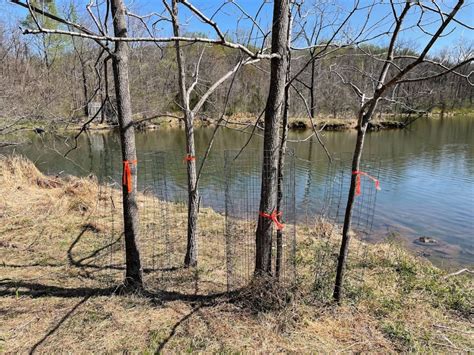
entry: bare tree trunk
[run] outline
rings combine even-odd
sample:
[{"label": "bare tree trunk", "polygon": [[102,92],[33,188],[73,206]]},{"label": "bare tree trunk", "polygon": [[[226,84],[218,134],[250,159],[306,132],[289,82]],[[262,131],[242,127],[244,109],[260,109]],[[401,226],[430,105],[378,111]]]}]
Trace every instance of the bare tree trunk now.
[{"label": "bare tree trunk", "polygon": [[197,186],[197,179],[195,153],[194,130],[193,124],[194,116],[192,112],[189,112],[186,116],[185,128],[186,132],[186,146],[187,158],[188,194],[188,218],[187,241],[187,248],[184,263],[186,267],[193,267],[197,266],[198,258],[197,231],[199,196]]},{"label": "bare tree trunk", "polygon": [[313,183],[312,168],[312,161],[313,143],[313,139],[309,139],[308,149],[308,155],[306,171],[307,171],[307,176],[304,190],[303,199],[303,204],[305,207],[305,216],[306,224],[309,225],[309,201],[311,189],[312,181]]},{"label": "bare tree trunk", "polygon": [[[139,231],[138,208],[136,199],[137,185],[137,172],[135,138],[132,116],[131,102],[129,86],[129,75],[128,70],[129,50],[127,42],[117,41],[115,44],[115,51],[113,57],[113,67],[121,143],[122,156],[124,163],[124,174],[126,174],[125,166],[127,161],[130,168],[131,174],[131,185],[130,192],[128,187],[124,183],[123,190],[123,208],[126,260],[126,274],[125,285],[134,289],[143,287],[142,274],[142,269],[140,260],[139,243]],[[112,14],[113,18],[114,32],[116,37],[127,37],[127,32],[125,13],[125,8],[122,0],[110,0]]]},{"label": "bare tree trunk", "polygon": [[83,110],[84,115],[87,119],[88,115],[88,89],[87,82],[86,67],[87,61],[88,60],[84,59],[83,54],[76,44],[76,41],[73,36],[71,39],[74,50],[75,53],[79,61],[81,68],[82,89],[83,91],[83,102],[82,100]]},{"label": "bare tree trunk", "polygon": [[[42,40],[44,60],[45,65],[48,70],[50,68],[51,64],[50,63],[48,51],[46,41],[46,34],[42,34]],[[49,70],[48,71],[48,76],[49,74]]]},{"label": "bare tree trunk", "polygon": [[[194,114],[190,107],[189,96],[186,87],[185,67],[184,56],[179,41],[175,41],[175,45],[178,67],[179,84],[181,104],[184,115],[186,140],[186,155],[188,186],[188,217],[187,240],[187,248],[184,263],[185,267],[192,267],[197,266],[197,254],[198,250],[197,241],[197,231],[198,207],[199,199],[197,185],[197,177],[195,155],[194,130]],[[180,32],[178,17],[178,11],[177,0],[172,0],[172,9],[173,31],[175,36],[179,38]]]},{"label": "bare tree trunk", "polygon": [[87,84],[86,67],[84,62],[83,64],[82,58],[80,59],[81,63],[82,81],[83,93],[84,97],[83,104],[84,105],[83,110],[85,117],[88,117],[88,103],[87,105],[88,99],[88,89]]},{"label": "bare tree trunk", "polygon": [[361,95],[361,105],[358,117],[358,132],[356,144],[353,155],[351,180],[348,198],[345,214],[342,239],[336,273],[336,278],[333,296],[334,300],[339,303],[341,299],[342,291],[342,287],[346,262],[350,241],[350,234],[349,234],[351,223],[353,206],[356,195],[356,182],[359,177],[354,172],[359,171],[360,161],[363,149],[365,136],[368,124],[377,106],[378,101],[383,92],[389,86],[383,86],[394,57],[395,43],[402,24],[403,19],[406,15],[411,5],[408,0],[399,18],[397,19],[396,24],[390,43],[386,60],[381,70],[378,83],[373,96],[367,104],[365,104],[365,95]]},{"label": "bare tree trunk", "polygon": [[[395,24],[388,48],[386,58],[380,72],[375,89],[371,98],[365,103],[365,96],[360,89],[353,85],[361,99],[361,107],[359,111],[358,124],[358,134],[353,156],[352,167],[351,182],[345,216],[343,231],[342,240],[338,262],[335,286],[333,296],[336,302],[340,302],[342,291],[345,264],[349,248],[351,220],[356,188],[356,182],[359,177],[357,173],[359,170],[365,136],[368,124],[376,110],[378,101],[389,88],[403,82],[403,77],[424,61],[427,54],[463,5],[465,0],[458,0],[451,12],[444,17],[438,28],[432,35],[427,44],[417,57],[403,68],[397,67],[397,71],[394,76],[386,80],[395,55],[396,42],[404,20],[412,6],[417,6],[414,2],[407,0],[399,16],[394,9]],[[454,67],[446,71],[442,75],[449,73]],[[417,81],[422,81],[427,79],[422,77]]]},{"label": "bare tree trunk", "polygon": [[[315,117],[315,64],[316,60],[312,60],[311,65],[311,73],[310,94],[310,114],[312,119],[316,118]],[[311,53],[311,58],[313,59],[314,54],[314,50],[312,50]]]},{"label": "bare tree trunk", "polygon": [[[288,18],[287,47],[287,67],[284,98],[284,107],[282,127],[282,134],[278,160],[277,203],[277,211],[282,214],[281,207],[283,196],[283,189],[284,169],[287,146],[288,128],[288,120],[290,104],[290,85],[288,85],[291,73],[291,52],[289,47],[291,43],[291,30],[292,26],[291,9],[288,13]],[[278,280],[281,275],[283,256],[283,229],[277,229],[276,238],[276,250],[275,275]]]},{"label": "bare tree trunk", "polygon": [[109,89],[108,85],[109,81],[108,76],[108,64],[109,60],[107,57],[103,62],[103,80],[101,80],[100,84],[100,88],[101,102],[103,102],[107,101],[107,104],[102,108],[101,113],[101,118],[100,122],[102,125],[107,118],[107,108],[109,104],[110,106],[109,93]]},{"label": "bare tree trunk", "polygon": [[[285,105],[282,125],[283,127],[281,142],[279,153],[278,164],[278,175],[277,198],[277,211],[282,213],[281,207],[283,196],[283,184],[284,174],[283,172],[284,168],[286,151],[287,145],[288,125],[289,97],[289,85],[285,89]],[[276,255],[275,276],[279,280],[282,268],[283,252],[283,229],[277,229],[276,238]]]},{"label": "bare tree trunk", "polygon": [[[280,56],[271,59],[271,67],[270,88],[265,111],[265,123],[263,151],[263,161],[260,206],[260,212],[270,214],[276,211],[279,145],[279,127],[283,115],[285,96],[285,90],[287,73],[288,31],[289,20],[288,16],[289,6],[287,0],[275,0],[273,14],[272,39],[272,53],[276,53]],[[256,233],[256,250],[255,275],[271,274],[272,244],[272,220],[259,215]]]},{"label": "bare tree trunk", "polygon": [[[333,297],[338,302],[340,301],[342,293],[342,284],[344,275],[344,271],[349,248],[351,234],[349,233],[351,226],[353,207],[355,199],[356,181],[358,176],[354,174],[351,174],[350,188],[348,198],[345,214],[342,238],[338,260],[335,285]],[[359,121],[360,123],[357,129],[357,138],[352,163],[352,172],[359,171],[360,163],[368,122],[365,115],[361,113],[362,117]]]}]

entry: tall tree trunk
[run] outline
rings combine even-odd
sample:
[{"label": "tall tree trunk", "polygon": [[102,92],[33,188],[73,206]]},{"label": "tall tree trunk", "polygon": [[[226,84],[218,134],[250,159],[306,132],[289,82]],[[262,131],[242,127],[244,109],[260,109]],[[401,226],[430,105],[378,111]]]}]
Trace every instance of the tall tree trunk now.
[{"label": "tall tree trunk", "polygon": [[312,168],[312,161],[313,143],[313,139],[309,139],[308,149],[308,155],[306,171],[307,171],[307,176],[304,190],[303,199],[303,204],[305,207],[305,214],[306,224],[309,225],[309,208],[310,210],[309,203],[310,196],[312,181],[313,183]]},{"label": "tall tree trunk", "polygon": [[49,75],[49,69],[51,65],[49,57],[48,48],[46,41],[46,34],[43,34],[41,35],[42,39],[43,51],[44,61],[45,65],[48,70],[48,77]]},{"label": "tall tree trunk", "polygon": [[[277,198],[277,211],[281,212],[282,203],[283,195],[283,186],[285,158],[287,145],[288,125],[289,99],[290,101],[289,92],[289,85],[285,89],[285,105],[282,126],[282,135],[278,161],[278,175]],[[283,258],[283,229],[278,229],[276,235],[276,256],[275,275],[278,280],[281,274]]]},{"label": "tall tree trunk", "polygon": [[[286,78],[288,68],[287,64],[288,58],[287,53],[289,16],[288,18],[289,5],[287,0],[275,0],[273,14],[272,39],[272,52],[280,55],[271,59],[271,66],[270,87],[265,112],[265,122],[263,154],[262,181],[261,185],[260,212],[270,214],[276,210],[277,196],[278,163],[279,149],[279,129],[284,109]],[[256,236],[256,250],[255,275],[271,274],[272,244],[272,220],[259,214]]]},{"label": "tall tree trunk", "polygon": [[103,62],[103,80],[101,80],[99,84],[100,86],[100,90],[101,102],[103,102],[107,101],[101,111],[101,117],[100,124],[105,123],[103,122],[107,120],[107,114],[110,103],[109,99],[108,76],[108,64],[109,60],[107,57]]},{"label": "tall tree trunk", "polygon": [[88,117],[89,110],[88,109],[88,92],[87,81],[86,70],[86,66],[82,59],[80,59],[81,63],[82,85],[84,98],[83,103],[84,107],[83,108],[85,117]]},{"label": "tall tree trunk", "polygon": [[[187,248],[184,263],[186,267],[192,267],[197,266],[198,259],[197,230],[199,197],[198,193],[197,184],[196,159],[187,159],[188,192],[188,216],[187,239]],[[193,124],[194,116],[192,112],[189,112],[186,116],[185,128],[186,130],[186,147],[187,157],[195,157],[194,129]]]},{"label": "tall tree trunk", "polygon": [[[351,234],[349,233],[351,226],[352,215],[354,202],[355,201],[356,181],[358,176],[351,173],[351,180],[347,204],[345,214],[342,238],[338,260],[335,285],[333,297],[339,303],[342,295],[342,285],[344,274],[345,266],[349,248]],[[360,163],[368,122],[368,118],[362,113],[359,114],[363,116],[359,120],[359,124],[357,130],[357,138],[352,163],[352,172],[360,170]]]},{"label": "tall tree trunk", "polygon": [[[289,10],[288,15],[287,48],[287,66],[284,99],[284,107],[282,127],[282,134],[279,152],[278,165],[277,200],[277,211],[282,214],[281,207],[282,207],[283,191],[284,167],[287,148],[288,124],[289,111],[290,107],[290,87],[288,83],[290,79],[291,69],[291,52],[289,47],[291,44],[291,29],[292,25],[291,10]],[[277,279],[280,279],[282,269],[283,257],[283,229],[277,229],[276,238],[276,256],[275,275]]]},{"label": "tall tree trunk", "polygon": [[[310,94],[310,114],[312,119],[316,118],[315,117],[315,61],[316,60],[312,60],[311,67],[311,73]],[[311,58],[313,59],[314,55],[314,50],[311,50]]]},{"label": "tall tree trunk", "polygon": [[86,69],[87,61],[88,60],[84,59],[83,54],[81,50],[83,47],[79,49],[75,40],[73,36],[71,39],[75,54],[79,61],[81,68],[82,89],[83,93],[83,102],[82,100],[83,112],[84,116],[87,118],[89,113],[88,102],[88,95],[87,76]]},{"label": "tall tree trunk", "polygon": [[[198,208],[199,199],[197,185],[197,177],[195,155],[194,128],[194,114],[190,107],[189,96],[186,88],[185,59],[179,41],[175,41],[175,45],[178,69],[180,97],[182,109],[184,114],[186,141],[186,155],[188,186],[188,216],[187,239],[187,248],[184,263],[185,267],[192,267],[197,266],[197,254],[198,250],[197,241],[197,230]],[[180,37],[180,30],[179,25],[177,0],[172,0],[172,10],[173,32],[176,37]]]},{"label": "tall tree trunk", "polygon": [[[131,102],[129,86],[129,74],[128,70],[129,48],[126,42],[117,41],[115,44],[115,51],[113,57],[113,68],[117,106],[121,143],[122,157],[124,162],[124,174],[126,174],[125,166],[127,161],[130,168],[131,174],[131,187],[130,192],[125,183],[123,187],[123,208],[126,260],[126,274],[125,285],[132,288],[142,288],[143,284],[142,277],[142,271],[139,248],[139,228],[138,209],[136,197],[137,189],[137,172],[135,138],[132,116]],[[110,0],[111,8],[113,19],[114,33],[116,37],[127,37],[127,33],[125,13],[125,8],[122,0]]]},{"label": "tall tree trunk", "polygon": [[353,173],[359,171],[360,163],[367,127],[377,107],[378,102],[384,92],[391,86],[396,84],[397,78],[401,78],[409,71],[422,62],[423,58],[447,25],[459,9],[464,0],[459,1],[446,21],[443,21],[440,27],[423,51],[419,58],[402,69],[389,82],[385,83],[386,78],[393,61],[396,45],[396,41],[404,19],[413,3],[408,0],[406,0],[404,8],[397,18],[388,49],[386,59],[382,68],[378,79],[378,83],[369,102],[365,103],[365,95],[361,94],[361,105],[358,116],[358,131],[356,144],[353,155],[352,165],[351,180],[347,204],[345,214],[342,239],[338,261],[335,285],[333,295],[334,300],[339,303],[341,299],[344,273],[350,240],[350,232],[353,206],[356,194],[356,183],[360,176]]}]

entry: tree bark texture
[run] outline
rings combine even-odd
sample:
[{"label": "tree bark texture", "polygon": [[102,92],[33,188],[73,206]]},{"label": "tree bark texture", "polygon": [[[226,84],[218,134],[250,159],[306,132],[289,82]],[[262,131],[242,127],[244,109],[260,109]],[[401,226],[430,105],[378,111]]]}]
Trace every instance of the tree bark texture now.
[{"label": "tree bark texture", "polygon": [[[138,209],[136,197],[137,191],[137,169],[135,140],[129,84],[129,73],[128,69],[129,51],[128,43],[119,41],[115,43],[115,51],[112,59],[113,63],[113,68],[121,144],[122,157],[124,162],[128,161],[131,172],[131,191],[128,190],[127,186],[123,185],[123,210],[124,226],[126,261],[126,274],[125,285],[134,288],[140,288],[143,286],[142,271],[139,247],[139,226]],[[110,0],[115,37],[127,37],[127,32],[125,10],[124,4],[122,0]]]},{"label": "tree bark texture", "polygon": [[[287,66],[285,87],[284,96],[284,106],[282,128],[281,142],[279,152],[278,163],[277,210],[280,213],[284,213],[281,209],[282,205],[283,195],[284,169],[287,148],[288,126],[288,120],[290,105],[290,86],[286,84],[289,82],[291,73],[291,52],[289,47],[291,43],[291,32],[292,24],[291,11],[288,11],[288,19],[287,44]],[[275,275],[277,279],[280,279],[282,270],[283,256],[283,241],[284,235],[282,229],[277,229],[276,236],[276,248]]]},{"label": "tree bark texture", "polygon": [[[287,0],[276,0],[274,4],[272,34],[272,53],[276,53],[280,56],[271,59],[270,87],[266,105],[264,122],[265,122],[263,153],[263,160],[260,205],[260,212],[270,214],[277,209],[277,192],[279,143],[279,131],[284,109],[286,79],[287,75],[288,47],[289,5]],[[255,272],[256,276],[264,274],[272,274],[272,236],[273,224],[272,220],[259,215],[256,233],[256,249]]]},{"label": "tree bark texture", "polygon": [[[198,244],[197,237],[199,198],[197,183],[196,160],[195,159],[187,159],[188,194],[188,217],[187,240],[187,246],[184,264],[185,264],[185,267],[193,267],[197,266],[198,260]],[[194,131],[193,122],[194,116],[192,112],[189,112],[186,116],[185,128],[186,130],[186,147],[187,157],[195,157],[195,152]]]},{"label": "tree bark texture", "polygon": [[312,60],[311,65],[311,73],[310,94],[310,114],[312,119],[316,118],[315,117],[315,104],[316,106],[315,99],[315,69],[316,71],[315,64],[316,61],[313,58],[314,54],[314,50],[312,50],[311,53]]},{"label": "tree bark texture", "polygon": [[[351,226],[353,207],[356,195],[355,195],[357,175],[351,174],[351,179],[348,199],[346,207],[345,214],[342,238],[338,260],[335,285],[333,297],[336,302],[340,302],[342,295],[342,286],[344,275],[345,266],[347,259],[349,248],[351,234],[349,233]],[[359,121],[360,123],[357,129],[357,138],[351,167],[352,171],[360,171],[360,164],[368,121],[367,117],[361,112],[362,117]]]},{"label": "tree bark texture", "polygon": [[[178,66],[179,88],[180,99],[185,122],[186,146],[186,155],[185,160],[187,165],[188,193],[188,215],[187,238],[187,245],[184,263],[185,267],[192,267],[197,266],[198,258],[198,250],[197,231],[199,196],[197,186],[197,178],[194,135],[194,114],[190,107],[190,102],[186,87],[185,60],[179,41],[175,41],[175,46]],[[180,31],[178,19],[178,11],[177,0],[172,0],[172,10],[173,32],[176,37],[180,37]]]},{"label": "tree bark texture", "polygon": [[[282,135],[278,161],[277,204],[277,212],[284,212],[281,211],[283,196],[283,189],[284,173],[285,159],[287,147],[288,125],[289,98],[289,86],[287,86],[285,90],[285,104],[282,127]],[[281,275],[282,266],[283,258],[283,237],[284,237],[282,229],[278,229],[276,233],[276,256],[275,275],[278,280]]]}]

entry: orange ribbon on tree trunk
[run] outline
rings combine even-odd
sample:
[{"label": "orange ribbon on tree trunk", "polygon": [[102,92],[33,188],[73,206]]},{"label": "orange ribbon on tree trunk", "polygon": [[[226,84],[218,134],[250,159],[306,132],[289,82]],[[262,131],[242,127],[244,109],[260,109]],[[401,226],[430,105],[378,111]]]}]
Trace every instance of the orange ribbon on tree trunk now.
[{"label": "orange ribbon on tree trunk", "polygon": [[375,186],[376,189],[380,191],[381,189],[379,180],[373,177],[365,172],[361,171],[352,171],[352,175],[356,175],[356,189],[355,193],[357,197],[358,196],[361,194],[361,175],[365,176],[372,180],[374,182]]},{"label": "orange ribbon on tree trunk", "polygon": [[183,162],[188,162],[192,161],[196,159],[195,156],[193,156],[189,154],[185,156],[183,160]]},{"label": "orange ribbon on tree trunk", "polygon": [[127,192],[131,194],[132,188],[132,180],[130,164],[137,164],[137,160],[127,161],[129,160],[124,160],[123,163],[123,186],[127,186]]},{"label": "orange ribbon on tree trunk", "polygon": [[269,214],[260,211],[259,214],[262,217],[267,218],[273,221],[274,222],[277,229],[277,230],[281,230],[284,228],[284,224],[281,223],[278,219],[282,214],[282,212],[278,212],[275,210],[270,214]]}]

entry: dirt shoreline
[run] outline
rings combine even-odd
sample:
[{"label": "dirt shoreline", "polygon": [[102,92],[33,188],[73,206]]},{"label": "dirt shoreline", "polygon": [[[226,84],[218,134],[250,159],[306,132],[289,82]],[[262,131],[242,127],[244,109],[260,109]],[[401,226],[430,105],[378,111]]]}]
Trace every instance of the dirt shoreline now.
[{"label": "dirt shoreline", "polygon": [[[312,123],[310,119],[306,117],[290,117],[288,125],[291,131],[304,131],[313,129],[313,122],[317,130],[326,131],[340,131],[355,130],[357,127],[357,119],[352,117],[333,118],[324,115],[314,118]],[[418,119],[437,119],[441,117],[439,113],[430,113],[429,115],[421,117],[414,116],[401,118],[390,114],[379,116],[369,123],[368,128],[369,131],[391,130],[404,129]],[[171,114],[158,117],[149,118],[145,117],[134,117],[136,129],[143,131],[156,130],[170,128],[180,128],[184,129],[184,123],[176,118],[176,114]],[[226,117],[224,124],[228,127],[238,129],[243,129],[247,127],[252,127],[256,124],[257,118],[249,114],[237,114],[232,116]],[[210,119],[206,117],[196,117],[195,123],[195,127],[215,127],[216,121]],[[92,124],[88,126],[88,130],[108,130],[116,128],[103,124]],[[78,123],[73,125],[69,125],[70,129],[76,130],[81,129],[82,125]],[[445,113],[445,117],[454,117],[458,114],[454,113]],[[258,122],[258,127],[263,127],[264,123],[262,117]]]},{"label": "dirt shoreline", "polygon": [[[184,124],[177,119],[164,117],[155,119],[142,121],[138,120],[135,121],[135,128],[140,131],[148,131],[172,128],[179,128],[184,129]],[[355,130],[358,122],[354,119],[323,119],[321,120],[315,119],[315,128],[322,131],[338,131]],[[396,120],[381,119],[369,123],[368,131],[373,131],[395,129],[402,129],[407,126],[404,122]],[[289,129],[292,131],[299,131],[312,130],[312,124],[309,119],[291,118],[289,121]],[[235,119],[229,118],[228,122],[226,126],[231,128],[240,129],[247,127],[253,127],[255,124],[255,119],[247,118],[243,118]],[[117,127],[104,124],[90,124],[86,130],[95,131],[112,130]],[[215,122],[210,120],[197,118],[195,122],[195,127],[215,127]],[[68,130],[78,131],[82,128],[82,124],[69,125]],[[258,123],[259,127],[263,127],[264,123],[261,121]]]},{"label": "dirt shoreline", "polygon": [[[460,115],[470,117],[474,117],[474,112],[466,111],[468,112],[446,112],[443,117],[437,112],[429,114],[420,118],[413,117],[407,118],[396,117],[391,114],[380,116],[369,123],[368,131],[393,130],[404,129],[417,119],[438,119],[442,117],[453,118]],[[42,120],[36,120],[23,124],[19,124],[14,132],[33,131],[37,133],[50,132],[76,132],[83,129],[83,125],[88,121],[84,118],[79,118],[73,122],[65,123]],[[166,114],[159,117],[134,116],[134,124],[137,131],[148,131],[173,128],[184,129],[184,123],[179,120],[176,114]],[[317,129],[323,131],[342,131],[355,130],[357,127],[357,120],[352,117],[348,117],[334,118],[323,115],[315,118],[313,121]],[[254,126],[257,118],[249,114],[237,114],[226,118],[225,126],[236,129],[243,129]],[[289,130],[295,132],[299,131],[312,130],[313,128],[311,120],[305,117],[291,117],[289,120]],[[89,131],[110,131],[118,128],[116,126],[103,123],[90,123],[85,129]],[[195,127],[215,127],[215,121],[205,117],[197,117],[195,121]],[[259,127],[265,126],[261,118],[258,123]]]}]

